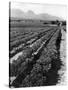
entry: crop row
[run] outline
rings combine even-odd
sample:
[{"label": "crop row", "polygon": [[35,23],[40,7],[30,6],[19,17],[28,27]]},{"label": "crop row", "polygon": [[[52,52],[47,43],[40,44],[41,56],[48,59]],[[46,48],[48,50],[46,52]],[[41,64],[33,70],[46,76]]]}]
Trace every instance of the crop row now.
[{"label": "crop row", "polygon": [[[18,39],[13,42],[10,42],[10,48],[15,46],[16,47],[18,43],[18,46],[21,42],[25,41],[25,39],[27,40],[27,37],[25,38],[21,38],[18,40]],[[43,31],[38,31],[38,34],[36,30],[36,33],[30,36],[31,35],[28,35],[28,39],[32,39],[31,38],[36,36],[39,35],[40,32],[40,34],[45,32],[45,30]],[[47,29],[46,31],[48,31]],[[50,30],[50,29],[49,28],[49,30]],[[10,36],[10,38],[11,38],[11,37]]]},{"label": "crop row", "polygon": [[[23,47],[33,43],[36,41],[38,41],[38,38],[39,40],[42,36],[42,40],[44,38],[46,34],[51,32],[53,30],[49,30],[42,32],[37,35],[29,36],[27,39],[27,37],[24,39],[19,41],[17,45],[15,41],[15,47],[13,46],[14,47],[12,51],[10,53],[10,57],[11,57],[17,53],[23,50]],[[36,36],[37,36],[37,37],[36,38]],[[33,38],[33,39],[32,40],[32,38]],[[18,44],[19,44],[19,45],[18,46]],[[10,45],[10,47],[11,47],[11,46]]]},{"label": "crop row", "polygon": [[[37,27],[31,28],[23,28],[25,27],[21,28],[14,28],[10,27],[10,41],[14,40],[13,41],[15,40],[13,39],[15,39],[21,36],[21,35],[25,35],[31,33],[38,33],[43,31],[45,29],[43,28],[35,28]],[[50,27],[46,27],[46,29],[47,31]],[[51,27],[51,28],[52,28],[53,27]]]},{"label": "crop row", "polygon": [[[16,66],[16,70],[15,68],[12,70],[11,71],[15,70],[14,73],[16,72],[16,78],[13,82],[12,85],[16,87],[21,86],[19,85],[24,86],[34,86],[47,85],[47,84],[52,82],[50,81],[49,83],[49,79],[49,78],[47,78],[45,77],[50,77],[51,80],[51,77],[53,79],[53,78],[55,79],[56,77],[55,78],[49,75],[52,74],[56,74],[51,71],[48,73],[47,73],[50,68],[54,68],[52,69],[56,70],[55,67],[59,68],[58,67],[56,64],[56,60],[54,60],[58,57],[57,54],[57,49],[55,48],[56,46],[56,41],[58,37],[59,33],[59,30],[57,30],[55,34],[53,33],[50,38],[50,41],[49,39],[48,39],[46,43],[48,44],[46,45],[45,43],[45,46],[42,51],[42,48],[40,52],[38,52],[38,54],[32,57],[31,54],[28,53],[28,59],[25,60],[25,58],[23,59],[24,54],[21,58],[20,56],[20,59],[16,62],[14,63],[17,64],[12,67],[11,65],[12,68]],[[52,66],[51,67],[51,62],[54,62],[52,63],[56,65]],[[31,51],[32,53],[31,49],[30,51],[28,50],[29,53]],[[26,61],[21,61],[24,60]],[[47,79],[48,79],[48,81],[46,80]],[[18,73],[17,71],[18,69]],[[49,43],[48,41],[49,40]]]},{"label": "crop row", "polygon": [[[29,72],[24,79],[22,77],[21,83],[17,83],[17,81],[15,81],[19,78],[15,79],[15,80],[12,85],[17,86],[24,87],[29,86],[27,87],[36,86],[43,86],[52,85],[56,85],[59,79],[58,71],[61,67],[61,62],[59,58],[59,51],[57,50],[59,50],[57,45],[60,45],[60,40],[58,39],[61,39],[61,34],[60,30],[57,30],[57,31],[53,36],[47,46],[48,47],[45,47],[41,54],[40,58],[36,61],[36,64],[33,64],[33,67],[31,71],[30,70],[30,74]],[[21,74],[23,75],[22,72]]]},{"label": "crop row", "polygon": [[[57,30],[54,31],[52,31],[52,34],[51,33],[46,36],[46,38],[45,37],[40,40],[37,41],[36,44],[33,45],[32,47],[28,47],[25,50],[23,50],[23,53],[21,57],[19,57],[16,61],[13,61],[12,65],[15,63],[16,65],[14,65],[14,66],[17,66],[16,69],[17,69],[18,66],[20,66],[20,64],[25,61],[25,63],[29,61],[26,58],[31,58],[32,57],[33,58],[34,57],[34,53],[33,56],[32,55],[33,52],[36,52],[38,48],[40,48],[40,50],[39,50],[40,53],[40,50],[42,50],[42,48],[44,46],[44,44],[49,41],[48,41],[54,33]],[[40,48],[41,45],[42,44],[42,42],[45,42],[45,43],[43,43],[42,47]],[[32,60],[32,61],[35,61],[35,60]],[[13,68],[13,66],[10,67]],[[10,71],[12,71],[13,72],[11,69]],[[14,72],[15,73],[15,71]],[[46,42],[45,41],[46,41]],[[25,60],[26,59],[26,60]],[[28,65],[27,65],[28,66]],[[17,72],[17,71],[16,72]]]}]

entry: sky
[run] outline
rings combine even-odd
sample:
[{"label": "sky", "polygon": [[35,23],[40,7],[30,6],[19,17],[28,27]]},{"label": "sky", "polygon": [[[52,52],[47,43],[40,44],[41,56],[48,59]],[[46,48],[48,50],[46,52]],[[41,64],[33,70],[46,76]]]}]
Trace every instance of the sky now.
[{"label": "sky", "polygon": [[45,13],[55,16],[62,18],[65,20],[67,19],[67,6],[65,5],[60,5],[52,4],[54,5],[50,4],[42,4],[28,3],[23,3],[15,2],[11,2],[11,9],[19,9],[25,12],[28,12],[30,9],[32,11],[36,14]]}]

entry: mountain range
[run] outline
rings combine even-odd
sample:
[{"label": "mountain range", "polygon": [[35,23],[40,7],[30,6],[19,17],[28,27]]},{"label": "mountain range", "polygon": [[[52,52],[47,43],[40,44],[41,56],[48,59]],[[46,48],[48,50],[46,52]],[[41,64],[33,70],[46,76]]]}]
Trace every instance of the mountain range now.
[{"label": "mountain range", "polygon": [[11,9],[10,16],[12,18],[25,19],[30,19],[43,20],[49,20],[47,21],[54,20],[52,21],[56,20],[60,20],[60,21],[64,19],[54,16],[51,15],[46,13],[36,14],[32,11],[30,10],[27,12],[23,12],[22,10],[18,9]]}]

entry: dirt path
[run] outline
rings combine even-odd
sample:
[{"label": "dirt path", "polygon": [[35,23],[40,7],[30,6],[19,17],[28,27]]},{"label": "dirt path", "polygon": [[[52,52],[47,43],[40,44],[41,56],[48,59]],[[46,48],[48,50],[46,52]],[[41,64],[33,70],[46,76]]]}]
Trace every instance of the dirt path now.
[{"label": "dirt path", "polygon": [[60,76],[59,80],[57,85],[66,85],[66,33],[63,29],[61,30],[62,36],[60,46],[60,58],[62,63],[61,68],[58,72],[58,73]]}]

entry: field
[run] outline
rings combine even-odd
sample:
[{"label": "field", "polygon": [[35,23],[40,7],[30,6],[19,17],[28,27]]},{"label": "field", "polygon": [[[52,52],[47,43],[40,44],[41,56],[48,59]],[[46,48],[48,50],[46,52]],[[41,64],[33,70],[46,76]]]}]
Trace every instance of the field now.
[{"label": "field", "polygon": [[36,20],[10,20],[10,24],[9,41],[10,42],[9,47],[9,79],[9,86],[12,87],[28,87],[41,86],[56,85],[58,83],[59,77],[58,70],[62,69],[61,68],[62,63],[60,57],[60,46],[62,34],[61,32],[62,28],[66,33],[66,25],[64,24],[63,23],[62,27],[58,26],[55,21],[52,23],[53,21]]}]

